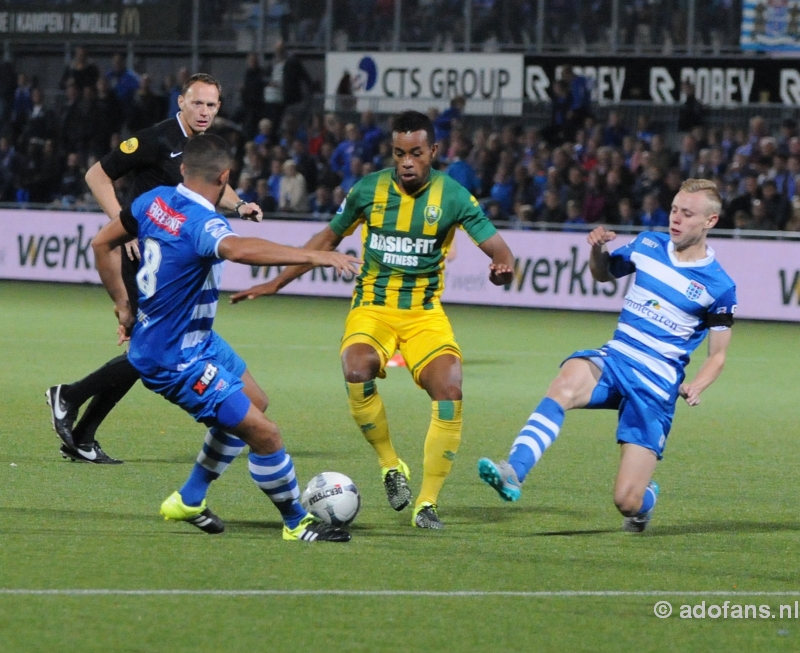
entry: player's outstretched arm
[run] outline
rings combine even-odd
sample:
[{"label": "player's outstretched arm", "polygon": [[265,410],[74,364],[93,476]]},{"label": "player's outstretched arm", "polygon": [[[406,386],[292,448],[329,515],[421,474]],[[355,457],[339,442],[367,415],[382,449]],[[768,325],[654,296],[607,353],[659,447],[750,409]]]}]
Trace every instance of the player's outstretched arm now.
[{"label": "player's outstretched arm", "polygon": [[120,342],[126,339],[133,325],[134,320],[125,286],[122,278],[121,267],[121,253],[120,246],[131,240],[131,235],[126,231],[118,217],[105,225],[92,240],[92,246],[99,275],[104,286],[114,302],[115,310],[122,331],[120,331]]},{"label": "player's outstretched arm", "polygon": [[490,281],[496,285],[504,285],[509,283],[513,280],[514,268],[514,256],[505,241],[499,233],[495,234],[479,245],[480,249],[492,259],[492,263],[489,265],[490,275]]},{"label": "player's outstretched arm", "polygon": [[[246,299],[251,300],[261,296],[273,295],[289,283],[314,267],[310,264],[303,264],[299,265],[293,265],[284,269],[276,278],[266,283],[257,285],[232,295],[230,301],[234,304]],[[314,250],[322,252],[330,252],[338,246],[342,238],[326,226],[323,230],[314,235],[304,246],[302,251],[307,250]]]},{"label": "player's outstretched arm", "polygon": [[592,230],[588,235],[587,242],[591,245],[589,264],[591,273],[594,279],[599,282],[611,281],[614,278],[609,269],[610,254],[608,250],[607,243],[613,241],[616,237],[616,233],[605,229],[605,227],[601,225]]},{"label": "player's outstretched arm", "polygon": [[689,383],[680,384],[679,392],[689,406],[697,406],[700,402],[700,394],[718,378],[724,367],[726,356],[732,333],[730,328],[722,330],[709,330],[709,355],[702,365],[694,379]]}]

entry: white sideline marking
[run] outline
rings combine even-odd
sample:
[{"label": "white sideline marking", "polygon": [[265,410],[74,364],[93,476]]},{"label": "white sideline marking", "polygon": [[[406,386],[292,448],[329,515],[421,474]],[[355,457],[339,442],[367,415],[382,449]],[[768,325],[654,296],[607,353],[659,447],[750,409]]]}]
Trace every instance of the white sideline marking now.
[{"label": "white sideline marking", "polygon": [[611,597],[721,596],[727,598],[765,596],[779,597],[800,596],[800,591],[757,591],[749,592],[736,590],[726,591],[675,591],[671,590],[659,591],[590,591],[572,590],[550,591],[439,591],[389,590],[339,590],[335,589],[307,590],[216,590],[147,589],[135,590],[113,589],[20,589],[0,588],[0,595],[5,595],[116,596],[241,596],[364,596],[387,597],[407,596],[416,597],[508,597],[531,598]]}]

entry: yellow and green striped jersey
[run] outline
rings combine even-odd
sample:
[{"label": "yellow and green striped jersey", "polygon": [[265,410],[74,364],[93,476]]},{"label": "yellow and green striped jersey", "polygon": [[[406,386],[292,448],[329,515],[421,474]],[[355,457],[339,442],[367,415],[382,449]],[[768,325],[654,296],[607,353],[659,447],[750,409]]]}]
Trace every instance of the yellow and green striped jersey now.
[{"label": "yellow and green striped jersey", "polygon": [[359,224],[363,224],[363,268],[356,280],[352,307],[374,305],[405,309],[431,309],[438,305],[444,286],[444,268],[445,258],[457,227],[462,227],[476,244],[481,244],[496,233],[496,229],[486,217],[475,198],[459,183],[443,173],[433,170],[427,184],[412,196],[402,191],[397,182],[394,167],[365,176],[352,188],[331,222],[330,227],[338,236],[351,234]]}]

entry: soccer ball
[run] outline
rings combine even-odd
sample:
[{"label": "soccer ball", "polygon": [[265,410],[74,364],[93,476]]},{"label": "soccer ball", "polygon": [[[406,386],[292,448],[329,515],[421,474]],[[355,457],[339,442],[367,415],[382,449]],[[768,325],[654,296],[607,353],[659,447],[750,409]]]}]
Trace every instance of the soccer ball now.
[{"label": "soccer ball", "polygon": [[301,497],[301,504],[309,512],[325,522],[338,527],[346,526],[353,522],[360,509],[361,501],[359,490],[351,479],[346,475],[335,472],[324,472],[313,477],[309,482]]}]

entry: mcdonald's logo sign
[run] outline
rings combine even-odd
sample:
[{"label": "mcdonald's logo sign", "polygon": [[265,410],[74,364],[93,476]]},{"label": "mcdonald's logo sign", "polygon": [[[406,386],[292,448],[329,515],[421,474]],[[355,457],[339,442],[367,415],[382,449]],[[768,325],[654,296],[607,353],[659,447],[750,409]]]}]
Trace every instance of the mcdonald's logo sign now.
[{"label": "mcdonald's logo sign", "polygon": [[133,7],[129,7],[122,10],[119,31],[120,36],[128,34],[139,36],[141,29],[141,23],[140,14],[138,8]]}]

